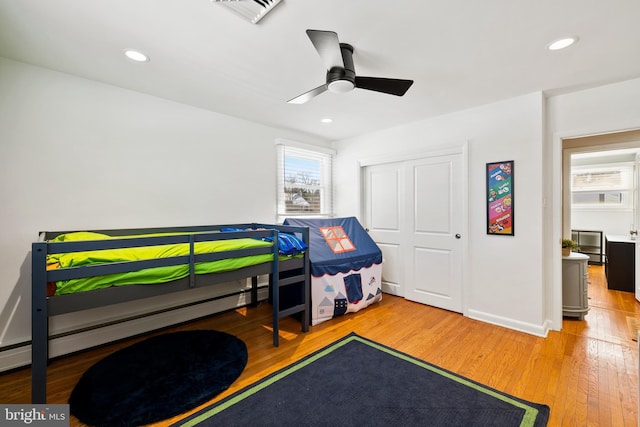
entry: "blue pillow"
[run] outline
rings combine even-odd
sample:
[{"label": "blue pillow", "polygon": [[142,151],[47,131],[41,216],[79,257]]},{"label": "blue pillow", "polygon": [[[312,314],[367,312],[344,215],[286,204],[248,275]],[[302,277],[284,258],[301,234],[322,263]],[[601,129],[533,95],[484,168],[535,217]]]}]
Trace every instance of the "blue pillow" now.
[{"label": "blue pillow", "polygon": [[[283,255],[296,255],[301,253],[309,247],[301,240],[294,235],[286,233],[278,233],[278,245],[279,253]],[[251,231],[251,229],[229,228],[224,228],[220,230],[224,232]],[[267,237],[261,240],[263,240],[271,242],[273,240],[271,237]]]},{"label": "blue pillow", "polygon": [[307,249],[307,245],[301,240],[294,235],[285,233],[278,233],[278,239],[279,253],[285,255],[295,255],[301,253]]}]

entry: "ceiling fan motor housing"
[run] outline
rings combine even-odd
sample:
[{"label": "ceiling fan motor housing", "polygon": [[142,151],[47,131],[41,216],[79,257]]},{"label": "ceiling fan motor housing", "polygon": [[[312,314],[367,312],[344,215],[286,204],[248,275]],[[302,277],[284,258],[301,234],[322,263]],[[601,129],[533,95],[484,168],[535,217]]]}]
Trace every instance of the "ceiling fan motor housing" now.
[{"label": "ceiling fan motor housing", "polygon": [[323,62],[327,70],[325,83],[288,101],[293,104],[302,104],[326,91],[337,93],[346,93],[356,88],[398,96],[403,96],[412,84],[414,80],[399,79],[376,77],[356,76],[353,58],[354,48],[349,44],[339,42],[338,36],[336,32],[307,29],[306,32],[313,45]]},{"label": "ceiling fan motor housing", "polygon": [[355,89],[355,77],[356,77],[354,64],[352,56],[354,50],[352,46],[346,43],[340,43],[340,48],[344,64],[344,68],[340,67],[333,67],[327,71],[326,79],[328,90],[335,93],[345,93]]}]

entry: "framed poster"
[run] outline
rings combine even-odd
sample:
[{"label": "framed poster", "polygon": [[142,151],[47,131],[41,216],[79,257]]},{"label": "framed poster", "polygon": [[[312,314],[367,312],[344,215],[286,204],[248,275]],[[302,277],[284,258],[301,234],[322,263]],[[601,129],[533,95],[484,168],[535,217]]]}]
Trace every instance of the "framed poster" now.
[{"label": "framed poster", "polygon": [[513,189],[514,181],[513,173],[514,171],[514,161],[502,161],[504,162],[486,163],[486,186],[487,208],[487,234],[500,235],[514,235],[514,193]]}]

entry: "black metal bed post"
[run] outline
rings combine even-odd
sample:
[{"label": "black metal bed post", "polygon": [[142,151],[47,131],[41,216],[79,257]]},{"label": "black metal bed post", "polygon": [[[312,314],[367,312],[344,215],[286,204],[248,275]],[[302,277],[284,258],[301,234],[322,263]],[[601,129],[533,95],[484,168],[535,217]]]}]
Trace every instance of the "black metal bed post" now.
[{"label": "black metal bed post", "polygon": [[192,233],[189,237],[189,286],[193,289],[196,285],[195,270],[195,239]]},{"label": "black metal bed post", "polygon": [[37,404],[42,404],[46,403],[46,375],[48,360],[48,322],[47,299],[47,285],[46,268],[47,246],[47,242],[37,242],[32,244],[32,340],[31,344],[32,364],[32,403]]},{"label": "black metal bed post", "polygon": [[253,307],[257,307],[258,305],[258,277],[256,276],[252,276],[251,279],[251,291],[250,295],[251,303],[250,305]]},{"label": "black metal bed post", "polygon": [[308,332],[311,321],[311,284],[310,261],[309,255],[310,243],[310,232],[308,227],[305,227],[302,232],[302,238],[307,246],[307,250],[304,251],[304,269],[305,279],[302,287],[303,287],[305,309],[303,313],[302,328],[303,332]]},{"label": "black metal bed post", "polygon": [[277,229],[273,229],[272,232],[273,240],[273,244],[272,248],[273,252],[273,258],[271,280],[271,288],[273,316],[273,343],[275,347],[279,347],[279,319],[280,315],[279,298],[279,283],[280,279],[279,268],[279,246],[278,241],[279,234]]}]

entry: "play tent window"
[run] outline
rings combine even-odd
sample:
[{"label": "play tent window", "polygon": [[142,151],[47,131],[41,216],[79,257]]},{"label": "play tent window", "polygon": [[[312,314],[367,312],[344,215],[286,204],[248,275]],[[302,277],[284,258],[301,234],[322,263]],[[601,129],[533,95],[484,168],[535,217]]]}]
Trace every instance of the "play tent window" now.
[{"label": "play tent window", "polygon": [[344,230],[341,226],[331,226],[329,227],[320,227],[320,230],[325,240],[331,249],[335,253],[340,253],[352,251],[357,250],[353,244]]},{"label": "play tent window", "polygon": [[333,150],[305,146],[301,144],[281,143],[277,145],[278,161],[278,188],[278,218],[297,216],[322,217],[329,217],[333,215],[332,176]]}]

